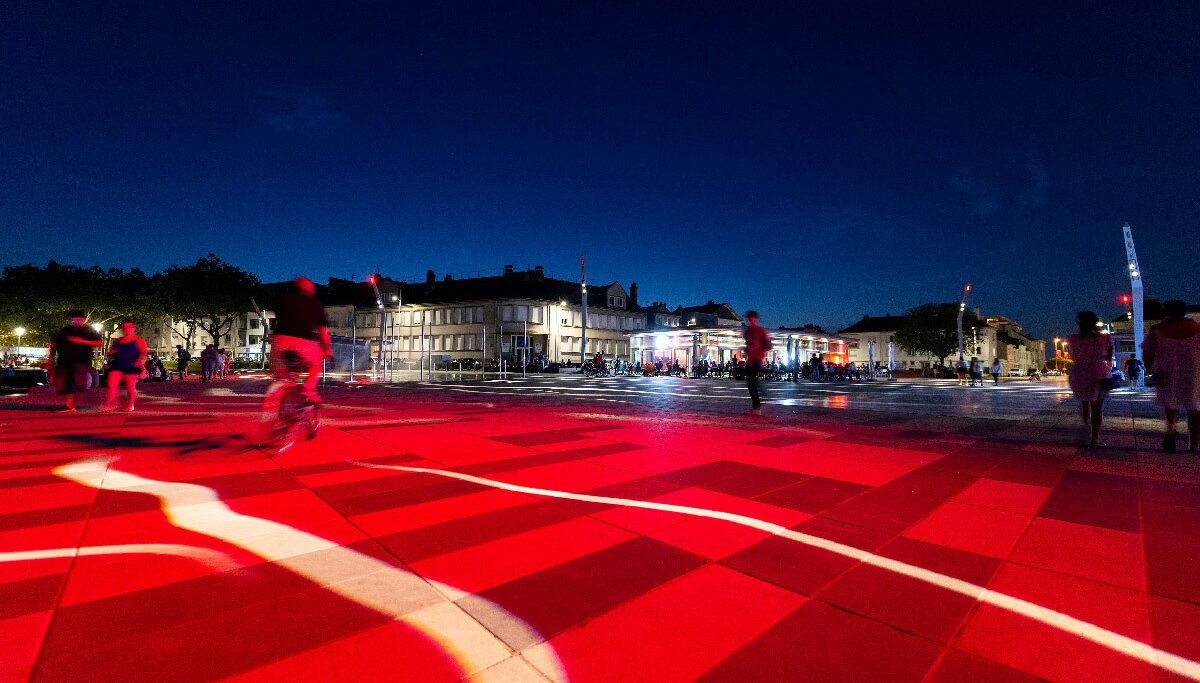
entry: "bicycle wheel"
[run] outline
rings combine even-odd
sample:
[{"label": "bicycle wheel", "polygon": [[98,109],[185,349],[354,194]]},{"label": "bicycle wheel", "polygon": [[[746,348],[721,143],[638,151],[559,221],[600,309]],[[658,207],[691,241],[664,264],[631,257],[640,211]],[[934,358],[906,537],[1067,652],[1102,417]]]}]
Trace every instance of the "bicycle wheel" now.
[{"label": "bicycle wheel", "polygon": [[315,439],[318,433],[320,425],[320,408],[317,404],[307,403],[305,411],[306,422],[305,420],[306,435],[308,439]]}]

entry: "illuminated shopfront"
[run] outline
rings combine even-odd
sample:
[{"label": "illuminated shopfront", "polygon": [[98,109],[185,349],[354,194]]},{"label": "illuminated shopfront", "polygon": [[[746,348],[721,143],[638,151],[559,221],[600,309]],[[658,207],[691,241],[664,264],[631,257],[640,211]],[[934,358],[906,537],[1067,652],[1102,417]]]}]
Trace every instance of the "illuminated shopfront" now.
[{"label": "illuminated shopfront", "polygon": [[[690,367],[696,362],[706,360],[710,363],[740,362],[745,358],[744,328],[715,327],[711,328],[690,328],[643,332],[629,334],[631,359],[636,362],[653,363],[661,360],[666,363],[677,361],[681,366]],[[819,353],[824,361],[840,364],[847,362],[847,346],[856,339],[832,335],[767,330],[774,346],[764,361],[783,363],[806,362]]]}]

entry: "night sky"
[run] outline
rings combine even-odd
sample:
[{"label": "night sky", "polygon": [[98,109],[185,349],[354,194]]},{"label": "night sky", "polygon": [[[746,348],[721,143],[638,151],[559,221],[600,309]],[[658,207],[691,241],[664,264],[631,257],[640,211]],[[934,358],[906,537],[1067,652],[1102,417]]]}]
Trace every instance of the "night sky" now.
[{"label": "night sky", "polygon": [[1200,49],[1200,3],[1137,3],[1074,14],[1053,3],[895,3],[942,6],[936,9],[841,3],[717,4],[573,2],[538,3],[97,3],[0,1],[0,265],[58,262],[156,270],[213,252],[270,282],[302,273],[319,280],[381,271],[397,278],[499,271],[504,264],[544,266],[548,273],[573,278],[585,251],[590,282],[638,281],[641,302],[699,304],[712,299],[762,311],[766,326],[814,322],[836,330],[865,315],[897,314],[923,302],[957,300],[966,281],[983,313],[1006,313],[1043,338],[1070,331],[1075,311],[1088,308],[1111,318],[1127,285],[1121,225],[1131,222],[1149,296],[1200,303]]}]

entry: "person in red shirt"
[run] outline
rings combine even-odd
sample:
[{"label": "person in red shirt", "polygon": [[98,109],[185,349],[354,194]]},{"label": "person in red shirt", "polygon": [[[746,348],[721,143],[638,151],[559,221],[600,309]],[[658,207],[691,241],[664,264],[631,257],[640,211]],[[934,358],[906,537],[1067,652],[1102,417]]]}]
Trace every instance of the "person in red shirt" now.
[{"label": "person in red shirt", "polygon": [[766,354],[773,346],[769,336],[765,329],[758,325],[759,316],[757,311],[751,310],[745,314],[747,325],[744,331],[744,338],[746,342],[746,379],[752,403],[752,408],[743,414],[756,416],[761,414],[761,402],[758,389],[758,379],[761,367]]}]

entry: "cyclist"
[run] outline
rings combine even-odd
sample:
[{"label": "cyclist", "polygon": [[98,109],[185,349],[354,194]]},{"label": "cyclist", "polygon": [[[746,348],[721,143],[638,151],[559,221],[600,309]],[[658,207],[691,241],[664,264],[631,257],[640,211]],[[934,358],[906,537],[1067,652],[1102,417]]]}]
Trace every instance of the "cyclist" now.
[{"label": "cyclist", "polygon": [[267,401],[283,388],[280,383],[286,380],[289,373],[287,359],[288,353],[294,353],[301,361],[305,369],[301,371],[304,375],[303,390],[305,397],[314,404],[321,403],[315,387],[319,378],[317,371],[323,359],[332,357],[331,340],[324,306],[315,298],[315,285],[307,277],[296,277],[293,291],[281,293],[275,299],[273,307],[276,314],[274,329],[271,338],[271,360],[272,372],[275,382],[268,391]]}]

